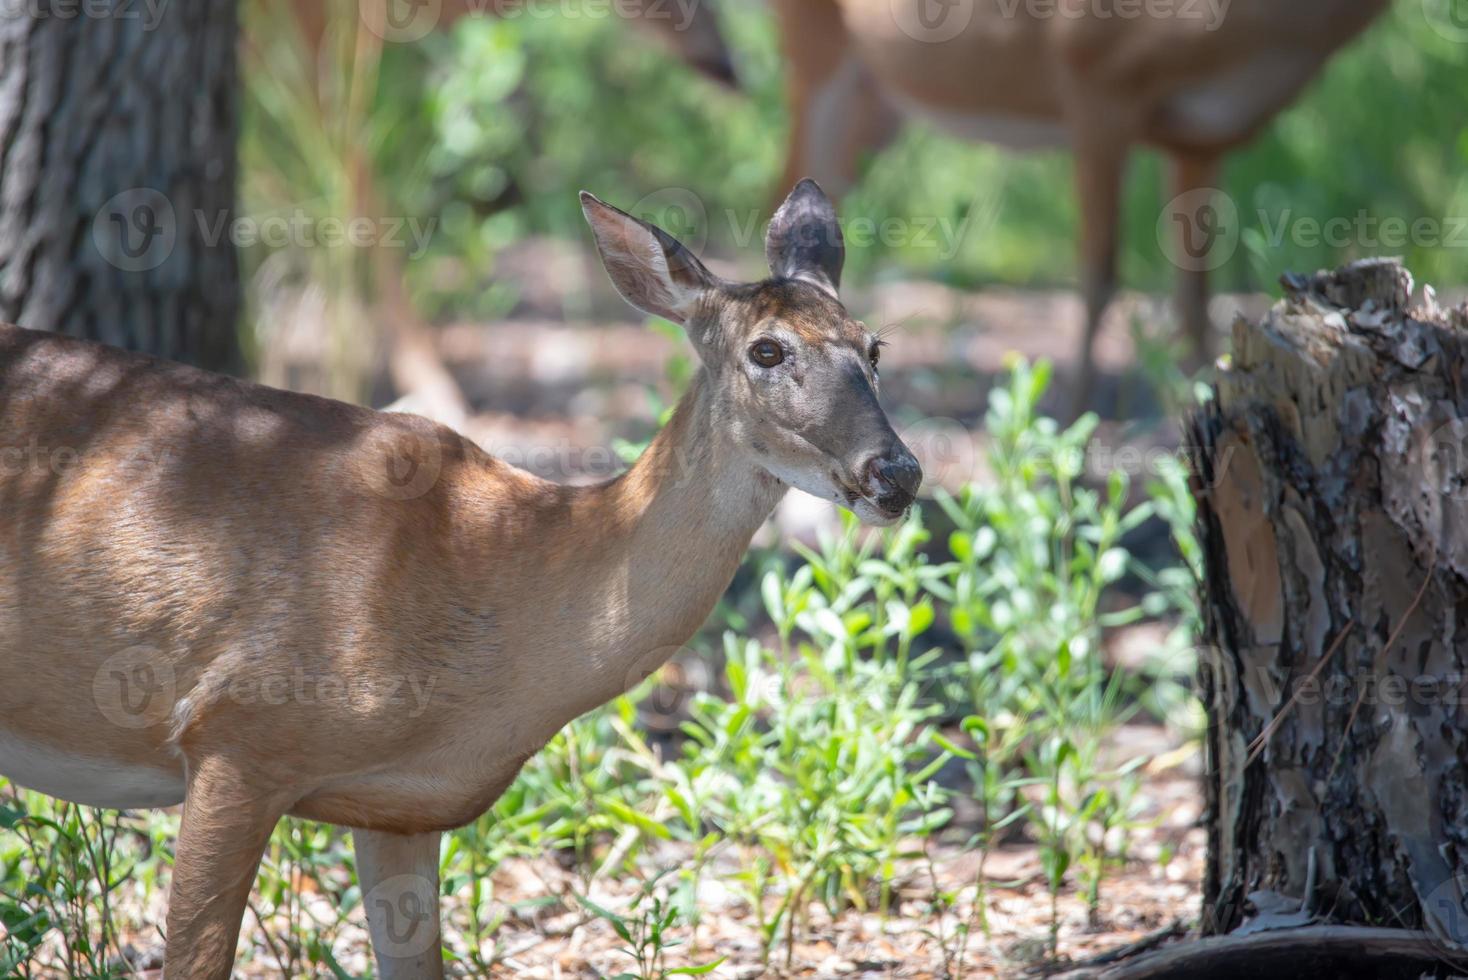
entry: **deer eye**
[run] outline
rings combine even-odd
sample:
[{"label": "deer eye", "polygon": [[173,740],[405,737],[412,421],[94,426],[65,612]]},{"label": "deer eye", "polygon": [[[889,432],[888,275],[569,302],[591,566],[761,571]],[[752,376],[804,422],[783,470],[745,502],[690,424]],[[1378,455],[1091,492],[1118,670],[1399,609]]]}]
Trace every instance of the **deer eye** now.
[{"label": "deer eye", "polygon": [[875,341],[871,346],[868,353],[869,361],[874,372],[878,369],[880,359],[881,349],[885,344],[881,341]]},{"label": "deer eye", "polygon": [[783,349],[776,341],[767,338],[756,341],[749,350],[750,357],[758,365],[768,368],[776,366],[783,362],[785,355]]}]

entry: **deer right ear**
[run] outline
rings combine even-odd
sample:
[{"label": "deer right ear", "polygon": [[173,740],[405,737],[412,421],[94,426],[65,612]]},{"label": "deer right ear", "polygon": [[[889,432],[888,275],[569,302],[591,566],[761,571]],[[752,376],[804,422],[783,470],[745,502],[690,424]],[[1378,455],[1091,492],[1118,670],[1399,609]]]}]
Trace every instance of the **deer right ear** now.
[{"label": "deer right ear", "polygon": [[766,256],[772,274],[778,277],[805,280],[833,295],[837,296],[844,259],[844,241],[834,206],[814,180],[806,177],[796,185],[776,212],[766,233]]},{"label": "deer right ear", "polygon": [[666,232],[601,201],[583,190],[580,195],[583,212],[592,229],[603,265],[621,296],[635,308],[681,324],[687,324],[704,294],[716,284],[716,279],[691,252]]}]

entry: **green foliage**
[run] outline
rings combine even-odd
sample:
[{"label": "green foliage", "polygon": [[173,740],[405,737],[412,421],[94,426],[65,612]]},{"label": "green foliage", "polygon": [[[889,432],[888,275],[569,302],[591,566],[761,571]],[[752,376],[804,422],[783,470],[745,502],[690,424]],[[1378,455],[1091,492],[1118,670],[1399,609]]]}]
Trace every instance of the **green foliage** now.
[{"label": "green foliage", "polygon": [[638,894],[625,916],[608,910],[582,896],[577,899],[588,911],[609,924],[617,935],[627,945],[620,949],[634,959],[638,969],[636,974],[625,973],[616,975],[612,980],[662,980],[674,976],[695,976],[710,973],[724,961],[723,957],[698,965],[668,968],[664,962],[668,951],[680,945],[682,941],[671,938],[670,930],[679,924],[682,914],[678,906],[655,893],[654,889],[662,875],[648,883]]}]

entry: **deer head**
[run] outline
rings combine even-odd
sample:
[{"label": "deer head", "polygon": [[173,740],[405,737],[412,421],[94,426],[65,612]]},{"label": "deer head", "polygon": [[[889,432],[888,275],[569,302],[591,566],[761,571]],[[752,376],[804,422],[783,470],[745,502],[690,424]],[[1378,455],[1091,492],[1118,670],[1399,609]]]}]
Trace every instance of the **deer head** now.
[{"label": "deer head", "polygon": [[865,522],[891,525],[910,507],[923,477],[919,464],[893,430],[877,399],[880,339],[847,313],[837,294],[845,249],[834,209],[815,181],[800,181],[776,213],[767,232],[766,249],[771,277],[757,283],[733,283],[718,278],[668,233],[582,192],[582,205],[607,272],[621,295],[634,307],[682,325],[698,353],[711,389],[709,406],[716,426],[751,464],[784,483],[851,509]]}]

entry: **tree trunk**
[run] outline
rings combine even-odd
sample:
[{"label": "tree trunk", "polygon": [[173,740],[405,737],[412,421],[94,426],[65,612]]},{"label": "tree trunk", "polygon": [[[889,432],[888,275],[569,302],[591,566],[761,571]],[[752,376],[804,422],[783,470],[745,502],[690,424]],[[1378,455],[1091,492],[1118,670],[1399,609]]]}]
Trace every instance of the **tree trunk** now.
[{"label": "tree trunk", "polygon": [[1394,262],[1372,260],[1306,278],[1285,277],[1286,296],[1258,323],[1235,323],[1233,365],[1221,373],[1216,399],[1194,419],[1192,437],[1206,578],[1202,590],[1206,636],[1199,672],[1208,715],[1205,782],[1210,822],[1203,913],[1204,934],[1285,927],[1314,919],[1425,931],[1445,948],[1468,947],[1468,791],[1462,768],[1468,746],[1468,480],[1468,306],[1440,311],[1429,289],[1413,308],[1411,276]]},{"label": "tree trunk", "polygon": [[237,124],[236,0],[85,0],[31,0],[7,5],[0,15],[0,320],[104,342],[218,370],[235,371],[242,367],[236,325],[239,306],[238,268],[229,229],[234,207]]}]

